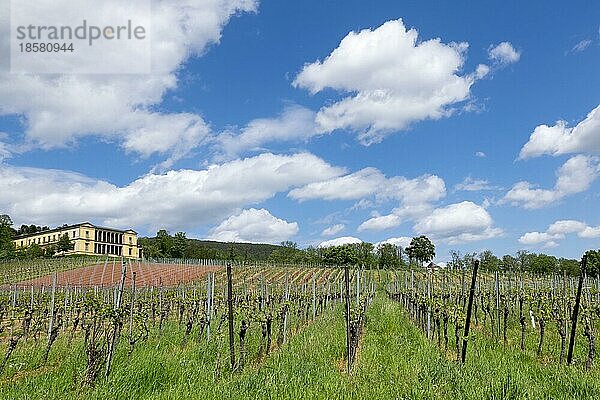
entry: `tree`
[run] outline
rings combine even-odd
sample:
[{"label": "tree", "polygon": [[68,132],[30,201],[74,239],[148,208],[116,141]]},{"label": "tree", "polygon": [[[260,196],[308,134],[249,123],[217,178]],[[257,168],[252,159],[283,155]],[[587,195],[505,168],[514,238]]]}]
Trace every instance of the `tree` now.
[{"label": "tree", "polygon": [[528,265],[531,272],[542,274],[548,274],[557,271],[558,261],[555,256],[550,256],[545,254],[529,254],[529,260]]},{"label": "tree", "polygon": [[523,272],[529,270],[529,264],[530,258],[528,257],[529,253],[528,251],[524,250],[519,250],[516,254],[516,266],[518,270]]},{"label": "tree", "polygon": [[518,269],[518,260],[514,257],[510,255],[504,255],[500,263],[503,270],[508,272],[517,271]]},{"label": "tree", "polygon": [[480,260],[480,265],[482,270],[493,271],[499,271],[501,263],[499,258],[494,255],[492,251],[488,250],[484,250],[486,251],[481,252],[479,256]]},{"label": "tree", "polygon": [[283,263],[300,263],[308,261],[308,253],[303,251],[299,249],[297,243],[290,241],[284,241],[280,243],[281,247],[275,250],[273,250],[269,256],[269,260],[274,262]]},{"label": "tree", "polygon": [[592,277],[596,277],[600,275],[600,250],[591,250],[586,252],[587,258],[587,262],[586,271],[587,275]]},{"label": "tree", "polygon": [[15,257],[15,248],[13,240],[14,238],[14,231],[12,228],[12,221],[10,217],[3,213],[0,217],[0,259],[7,259]]},{"label": "tree", "polygon": [[57,247],[54,245],[49,245],[51,246],[47,246],[44,250],[44,256],[49,258],[53,257],[56,253],[57,251]]},{"label": "tree", "polygon": [[156,242],[158,249],[159,257],[171,258],[172,254],[172,251],[174,243],[173,239],[170,235],[166,230],[162,229],[157,232],[156,237]]},{"label": "tree", "polygon": [[377,251],[379,267],[383,269],[390,268],[399,268],[403,264],[401,256],[401,249],[397,246],[391,243],[384,243],[377,246]]},{"label": "tree", "polygon": [[376,262],[374,251],[374,247],[372,243],[364,242],[355,244],[351,244],[356,248],[357,259],[357,263],[367,268],[371,268],[371,267],[375,266]]},{"label": "tree", "polygon": [[27,258],[33,259],[42,257],[44,254],[44,250],[36,243],[32,243],[27,249]]},{"label": "tree", "polygon": [[454,250],[450,250],[451,261],[448,264],[449,268],[455,270],[459,270],[463,269],[463,259],[461,254],[460,251]]},{"label": "tree", "polygon": [[281,247],[288,248],[296,250],[298,249],[298,246],[296,242],[290,241],[282,241],[280,244]]},{"label": "tree", "polygon": [[570,259],[560,258],[558,261],[558,271],[566,274],[575,276],[580,274],[580,265],[579,261]]},{"label": "tree", "polygon": [[[150,259],[157,259],[162,257],[160,253],[157,245],[151,239],[145,238],[140,238],[137,243],[142,247],[143,251],[144,257]],[[193,257],[196,258],[203,258],[201,257]]]},{"label": "tree", "polygon": [[74,245],[69,238],[68,234],[64,233],[66,234],[61,235],[57,244],[57,250],[58,252],[63,254],[74,249]]},{"label": "tree", "polygon": [[173,241],[173,245],[171,253],[171,256],[175,258],[182,258],[185,256],[188,245],[186,236],[185,232],[179,232],[174,235]]},{"label": "tree", "polygon": [[415,261],[421,265],[426,262],[430,262],[435,256],[435,247],[431,240],[423,235],[418,237],[413,237],[409,246],[405,250],[409,257],[411,261]]},{"label": "tree", "polygon": [[326,264],[343,266],[350,265],[354,265],[358,263],[358,256],[356,247],[351,244],[347,244],[339,246],[334,246],[323,249],[323,260]]}]

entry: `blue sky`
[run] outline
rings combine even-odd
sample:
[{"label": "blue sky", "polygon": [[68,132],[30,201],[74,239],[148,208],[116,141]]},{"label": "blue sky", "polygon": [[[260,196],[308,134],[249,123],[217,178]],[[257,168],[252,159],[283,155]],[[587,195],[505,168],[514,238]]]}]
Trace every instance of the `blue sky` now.
[{"label": "blue sky", "polygon": [[[133,228],[147,235],[164,226],[172,232],[183,230],[191,237],[266,242],[293,240],[304,246],[344,237],[376,242],[392,239],[402,245],[413,235],[426,234],[435,240],[439,260],[447,259],[450,248],[465,252],[489,249],[501,255],[523,249],[576,258],[587,248],[597,248],[600,235],[599,195],[600,109],[600,8],[592,1],[475,2],[393,1],[312,1],[296,2],[236,0],[175,2],[160,0],[152,17],[171,22],[156,30],[153,58],[171,67],[148,75],[26,75],[0,71],[0,211],[10,214],[15,222],[53,225],[85,221]],[[9,29],[5,15],[0,29]]]}]

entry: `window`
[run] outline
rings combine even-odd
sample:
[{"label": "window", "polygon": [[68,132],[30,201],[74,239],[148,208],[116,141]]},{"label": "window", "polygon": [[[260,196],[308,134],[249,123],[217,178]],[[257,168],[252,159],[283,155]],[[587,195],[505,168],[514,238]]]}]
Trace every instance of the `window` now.
[{"label": "window", "polygon": [[133,255],[132,254],[132,248],[129,248],[129,256]]},{"label": "window", "polygon": [[131,237],[129,237],[129,243],[132,244],[133,238]]},{"label": "window", "polygon": [[85,234],[86,238],[89,238],[89,231],[85,231]]},{"label": "window", "polygon": [[52,235],[52,240],[55,241],[56,240],[55,235]]},{"label": "window", "polygon": [[75,238],[76,234],[76,231],[73,231],[72,233],[72,237]]},{"label": "window", "polygon": [[86,252],[89,251],[89,243],[86,242],[85,245],[85,250]]}]

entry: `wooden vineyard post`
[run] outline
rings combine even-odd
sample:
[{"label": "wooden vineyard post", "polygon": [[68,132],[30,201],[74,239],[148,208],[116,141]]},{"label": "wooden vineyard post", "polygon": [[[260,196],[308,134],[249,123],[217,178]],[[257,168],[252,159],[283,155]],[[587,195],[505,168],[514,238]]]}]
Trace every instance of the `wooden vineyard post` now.
[{"label": "wooden vineyard post", "polygon": [[496,306],[496,338],[500,338],[501,324],[500,300],[500,293],[499,280],[498,271],[495,271],[495,284]]},{"label": "wooden vineyard post", "polygon": [[[112,361],[117,334],[117,325],[115,324],[113,328],[111,339],[108,349],[107,361],[106,366],[106,372],[105,376],[108,381],[110,373]],[[121,304],[123,294],[126,275],[127,265],[125,261],[123,261],[122,268],[122,274],[116,303],[114,309],[119,311]]]},{"label": "wooden vineyard post", "polygon": [[207,273],[207,289],[206,294],[207,292],[206,307],[206,314],[207,334],[206,336],[207,344],[210,340],[210,328],[212,308],[212,301],[211,294],[213,290],[214,282],[211,273]]},{"label": "wooden vineyard post", "polygon": [[473,271],[469,295],[465,325],[463,340],[462,352],[461,361],[463,365],[465,363],[470,325],[472,309],[477,275],[479,265],[479,261],[475,260],[473,264]]},{"label": "wooden vineyard post", "polygon": [[[50,318],[48,330],[48,343],[50,343],[51,339],[51,333],[53,328],[54,316],[55,299],[55,295],[57,280],[57,274],[58,273],[54,272],[52,282],[51,302],[50,307]],[[13,308],[14,310],[14,305]]]},{"label": "wooden vineyard post", "polygon": [[233,305],[232,286],[232,267],[230,261],[227,264],[227,297],[228,311],[229,333],[230,355],[230,361],[232,370],[235,369],[235,353],[234,330]]},{"label": "wooden vineyard post", "polygon": [[350,346],[351,346],[350,339],[350,300],[349,277],[349,269],[346,265],[344,272],[345,276],[345,303],[346,315],[346,333],[347,355],[347,370],[349,374],[351,367],[351,362],[350,355],[351,351]]},{"label": "wooden vineyard post", "polygon": [[357,269],[356,276],[356,302],[357,306],[359,304],[360,288],[360,269]]},{"label": "wooden vineyard post", "polygon": [[[285,290],[285,302],[287,303],[289,300],[289,272],[286,271]],[[288,317],[287,312],[284,312],[284,323],[283,342],[287,344],[287,327]]]},{"label": "wooden vineyard post", "polygon": [[[428,303],[427,310],[427,338],[431,340],[431,308],[429,304]],[[427,296],[428,300],[431,300],[431,268],[427,268]]]},{"label": "wooden vineyard post", "polygon": [[313,272],[312,279],[312,311],[313,321],[316,317],[316,280],[315,275]]},{"label": "wooden vineyard post", "polygon": [[129,332],[130,340],[133,336],[133,320],[135,304],[135,288],[136,276],[136,272],[133,272],[132,275],[131,299],[130,311],[129,328]]},{"label": "wooden vineyard post", "polygon": [[567,360],[567,364],[572,364],[577,324],[577,321],[579,312],[581,296],[584,278],[585,277],[587,262],[587,255],[583,255],[581,270],[575,303],[571,320],[571,332],[569,340],[569,344]]}]

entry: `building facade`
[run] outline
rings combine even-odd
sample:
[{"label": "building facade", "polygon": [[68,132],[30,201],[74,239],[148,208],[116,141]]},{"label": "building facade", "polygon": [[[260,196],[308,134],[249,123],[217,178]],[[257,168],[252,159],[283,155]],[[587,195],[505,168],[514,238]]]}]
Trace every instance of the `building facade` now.
[{"label": "building facade", "polygon": [[105,255],[118,257],[135,258],[141,258],[141,250],[137,240],[137,233],[133,230],[121,230],[110,228],[96,226],[88,222],[80,224],[65,226],[32,234],[22,235],[15,238],[14,242],[17,249],[26,248],[35,243],[44,248],[57,245],[61,237],[66,234],[74,245],[74,249],[64,254]]}]

